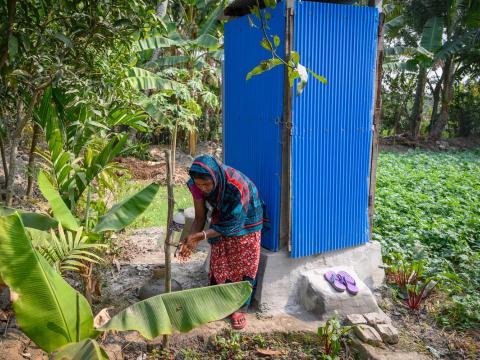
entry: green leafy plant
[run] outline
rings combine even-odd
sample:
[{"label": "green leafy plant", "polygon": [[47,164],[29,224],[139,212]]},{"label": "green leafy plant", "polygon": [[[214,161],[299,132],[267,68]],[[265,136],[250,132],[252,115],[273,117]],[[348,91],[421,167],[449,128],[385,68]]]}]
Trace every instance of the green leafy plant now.
[{"label": "green leafy plant", "polygon": [[[271,58],[263,61],[246,75],[246,80],[249,80],[252,76],[261,74],[278,66],[283,65],[287,67],[289,83],[292,88],[296,79],[300,79],[297,84],[296,91],[297,96],[303,92],[308,80],[309,73],[322,83],[327,85],[327,79],[317,74],[313,71],[300,63],[300,53],[293,51],[289,54],[289,58],[285,59],[277,53],[281,41],[279,35],[270,35],[267,33],[268,25],[268,20],[271,16],[269,12],[265,10],[261,10],[258,0],[257,5],[251,8],[251,12],[260,22],[260,26],[256,25],[250,16],[249,20],[251,27],[260,27],[263,33],[263,37],[260,44],[263,48],[271,53]],[[265,6],[273,9],[278,5],[275,0],[264,1]]]},{"label": "green leafy plant", "polygon": [[103,259],[96,253],[100,250],[106,248],[105,244],[88,243],[88,236],[84,236],[83,227],[77,228],[76,233],[69,231],[65,231],[59,223],[57,234],[51,228],[50,235],[47,240],[35,246],[39,253],[54,267],[57,272],[62,273],[66,271],[71,271],[80,272],[82,268],[87,268],[87,264],[97,264],[103,262]]},{"label": "green leafy plant", "polygon": [[248,282],[220,285],[159,295],[132,305],[112,318],[106,323],[97,328],[93,326],[94,320],[91,309],[85,298],[66,283],[61,277],[34,248],[26,233],[19,214],[14,214],[0,218],[0,251],[3,256],[0,265],[0,275],[15,294],[13,306],[19,325],[26,335],[41,348],[48,352],[59,351],[57,358],[64,356],[69,359],[80,358],[81,354],[92,354],[92,359],[105,359],[106,355],[94,340],[100,333],[110,330],[136,330],[143,336],[150,339],[163,334],[171,334],[174,328],[184,333],[207,322],[223,318],[241,307],[251,294],[251,287]]},{"label": "green leafy plant", "polygon": [[45,174],[55,186],[66,205],[71,211],[75,212],[77,204],[86,191],[91,193],[91,186],[95,181],[97,192],[101,192],[102,188],[111,187],[111,179],[118,170],[118,166],[114,160],[118,156],[125,150],[128,134],[108,134],[109,126],[129,126],[140,130],[148,126],[144,123],[146,115],[138,112],[130,112],[121,108],[106,110],[106,125],[99,122],[99,118],[102,114],[82,103],[70,105],[75,99],[49,87],[44,93],[39,109],[36,113],[37,121],[44,131],[47,146],[46,150],[37,150],[38,155],[43,159]]},{"label": "green leafy plant", "polygon": [[[124,228],[135,220],[140,215],[144,212],[153,200],[159,189],[159,184],[151,184],[133,194],[111,208],[101,217],[96,225],[91,231],[95,234],[100,234],[109,231],[117,231]],[[72,230],[77,230],[79,227],[77,220],[65,204],[57,191],[47,177],[45,173],[40,172],[39,177],[39,183],[42,193],[48,201],[51,207],[55,219],[65,227]],[[35,223],[30,224],[35,228],[36,225],[42,226],[42,224]]]},{"label": "green leafy plant", "polygon": [[437,284],[435,277],[427,277],[425,271],[425,265],[426,261],[423,259],[416,259],[409,261],[399,252],[389,254],[387,266],[387,278],[398,286],[399,290],[405,294],[407,306],[411,309],[416,310],[420,308],[421,304],[431,292]]},{"label": "green leafy plant", "polygon": [[244,359],[243,352],[241,346],[242,339],[240,334],[236,332],[232,331],[228,331],[224,336],[217,335],[214,340],[214,345],[223,358],[228,359]]},{"label": "green leafy plant", "polygon": [[351,330],[351,327],[345,326],[341,326],[337,319],[334,318],[327,321],[324,326],[319,327],[317,333],[320,338],[323,349],[322,359],[329,360],[337,359],[341,350],[341,345],[343,337]]},{"label": "green leafy plant", "polygon": [[[387,272],[391,281],[392,270],[403,268],[406,272],[414,261],[423,259],[424,275],[419,280],[420,287],[429,278],[435,275],[439,283],[435,287],[445,300],[436,305],[435,312],[443,326],[462,328],[474,327],[478,324],[477,297],[480,286],[480,246],[480,214],[477,200],[480,195],[480,188],[477,180],[480,175],[480,159],[477,151],[449,152],[439,153],[419,151],[411,151],[404,153],[381,153],[379,158],[373,238],[382,242],[385,263],[390,267]],[[410,275],[404,275],[405,284]],[[406,291],[402,290],[406,300]],[[401,294],[400,287],[395,286]],[[420,293],[421,287],[415,291]]]}]

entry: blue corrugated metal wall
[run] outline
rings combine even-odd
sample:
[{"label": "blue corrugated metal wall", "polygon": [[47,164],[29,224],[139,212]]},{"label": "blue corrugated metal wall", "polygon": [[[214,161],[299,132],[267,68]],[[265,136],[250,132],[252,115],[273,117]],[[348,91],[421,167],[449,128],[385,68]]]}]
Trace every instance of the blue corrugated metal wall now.
[{"label": "blue corrugated metal wall", "polygon": [[374,8],[303,1],[296,3],[294,25],[294,49],[301,54],[301,63],[327,78],[329,85],[323,85],[311,76],[302,95],[293,99],[292,181],[292,257],[300,257],[345,248],[367,242],[369,238],[368,213],[368,185],[372,128],[373,94],[377,34],[378,12]]},{"label": "blue corrugated metal wall", "polygon": [[[225,23],[224,66],[224,153],[225,163],[243,172],[256,184],[267,206],[267,213],[271,220],[271,230],[262,236],[262,246],[274,251],[278,250],[279,242],[279,234],[281,167],[281,134],[280,123],[282,114],[283,92],[283,68],[279,67],[246,81],[246,74],[262,61],[270,57],[270,53],[261,47],[262,34],[261,29],[250,27],[247,15]],[[269,22],[270,34],[277,34],[282,40],[283,45],[285,23],[284,14],[284,5],[280,3],[275,10],[271,11],[271,18]],[[284,53],[282,48],[278,53]]]}]

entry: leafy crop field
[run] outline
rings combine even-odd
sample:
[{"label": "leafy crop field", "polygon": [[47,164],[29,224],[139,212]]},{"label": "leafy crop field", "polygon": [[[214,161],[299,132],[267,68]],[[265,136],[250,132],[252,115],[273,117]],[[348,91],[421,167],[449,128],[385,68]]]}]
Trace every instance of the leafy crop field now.
[{"label": "leafy crop field", "polygon": [[445,295],[443,301],[438,303],[435,309],[440,324],[459,328],[479,326],[480,317],[480,151],[438,153],[417,151],[410,151],[406,153],[384,152],[380,154],[376,195],[376,213],[374,229],[374,239],[380,240],[383,244],[385,260],[398,256],[406,262],[424,258],[426,265],[426,275],[438,276],[440,292]]}]

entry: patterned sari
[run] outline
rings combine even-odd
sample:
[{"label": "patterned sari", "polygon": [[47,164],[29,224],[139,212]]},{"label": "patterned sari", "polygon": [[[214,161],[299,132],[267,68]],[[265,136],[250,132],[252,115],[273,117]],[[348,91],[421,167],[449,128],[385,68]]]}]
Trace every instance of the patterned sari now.
[{"label": "patterned sari", "polygon": [[[258,190],[251,180],[239,171],[220,163],[211,156],[206,155],[195,158],[190,170],[190,174],[194,172],[208,175],[213,179],[214,189],[210,194],[203,193],[203,198],[213,208],[212,219],[210,227],[222,235],[208,240],[212,245],[209,276],[211,284],[248,280],[254,285],[259,263],[261,232],[268,229],[268,220],[265,215],[265,206],[259,195]],[[192,178],[186,183],[193,194],[199,191]]]}]

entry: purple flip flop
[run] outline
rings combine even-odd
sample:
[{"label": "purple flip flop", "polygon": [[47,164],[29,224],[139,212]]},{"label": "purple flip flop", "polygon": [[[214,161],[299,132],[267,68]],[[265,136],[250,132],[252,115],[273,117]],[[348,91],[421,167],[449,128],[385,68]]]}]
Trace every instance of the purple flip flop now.
[{"label": "purple flip flop", "polygon": [[342,292],[346,290],[346,286],[342,283],[342,277],[334,272],[333,271],[329,271],[324,274],[324,278],[331,284],[333,288],[339,292]]},{"label": "purple flip flop", "polygon": [[348,292],[353,295],[356,295],[359,291],[358,287],[356,286],[356,282],[352,276],[346,272],[344,271],[339,271],[337,275],[341,278],[341,282],[346,288],[347,292]]}]

